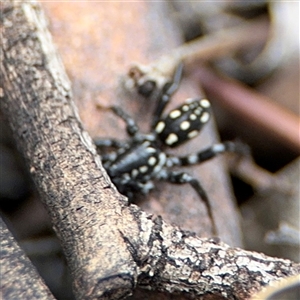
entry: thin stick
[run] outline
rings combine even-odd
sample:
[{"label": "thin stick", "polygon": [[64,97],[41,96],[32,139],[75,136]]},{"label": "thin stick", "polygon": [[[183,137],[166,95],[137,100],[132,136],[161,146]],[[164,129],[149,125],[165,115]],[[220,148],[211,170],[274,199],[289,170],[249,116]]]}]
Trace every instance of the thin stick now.
[{"label": "thin stick", "polygon": [[245,85],[235,80],[222,78],[206,68],[202,68],[195,71],[193,74],[200,82],[206,92],[213,97],[218,100],[221,105],[227,110],[229,110],[236,115],[238,115],[248,122],[254,124],[262,130],[267,131],[269,135],[274,137],[293,151],[300,154],[300,138],[299,134],[300,126],[300,119],[298,116],[282,107],[277,104],[271,99],[256,92]]}]

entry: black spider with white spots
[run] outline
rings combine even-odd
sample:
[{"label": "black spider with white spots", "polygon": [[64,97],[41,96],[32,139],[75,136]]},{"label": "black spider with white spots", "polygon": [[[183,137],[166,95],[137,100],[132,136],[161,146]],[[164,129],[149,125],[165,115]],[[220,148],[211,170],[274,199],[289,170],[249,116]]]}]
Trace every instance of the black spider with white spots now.
[{"label": "black spider with white spots", "polygon": [[172,94],[177,90],[181,75],[181,68],[178,68],[175,74],[173,83],[166,84],[159,99],[157,107],[154,113],[152,128],[150,134],[144,134],[140,133],[137,125],[134,120],[125,113],[120,107],[115,106],[109,107],[116,115],[123,119],[126,124],[126,129],[130,138],[127,142],[111,139],[94,139],[95,143],[100,151],[109,147],[115,148],[115,151],[108,153],[102,155],[102,162],[112,181],[116,186],[120,193],[126,195],[131,200],[136,193],[146,194],[154,187],[154,180],[162,180],[177,184],[182,184],[187,183],[191,185],[204,202],[207,208],[207,211],[214,225],[211,207],[207,196],[199,181],[185,172],[171,170],[175,166],[185,166],[198,164],[226,151],[238,151],[241,145],[231,142],[216,144],[204,150],[184,156],[173,156],[163,150],[167,147],[175,147],[198,135],[203,126],[210,120],[210,102],[206,99],[188,99],[180,106],[174,109],[164,116],[163,112]]}]

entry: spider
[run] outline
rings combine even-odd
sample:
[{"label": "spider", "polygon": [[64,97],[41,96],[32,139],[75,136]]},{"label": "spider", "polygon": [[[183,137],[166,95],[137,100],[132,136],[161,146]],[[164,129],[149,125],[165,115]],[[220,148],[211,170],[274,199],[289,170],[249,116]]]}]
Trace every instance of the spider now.
[{"label": "spider", "polygon": [[119,192],[127,196],[131,200],[136,193],[148,194],[150,190],[154,188],[154,180],[161,180],[177,184],[190,184],[204,202],[213,227],[213,231],[216,232],[212,211],[208,197],[205,191],[198,180],[187,173],[182,171],[175,171],[171,168],[199,164],[212,158],[221,153],[228,151],[240,152],[241,148],[241,144],[230,141],[216,144],[204,150],[185,156],[176,156],[168,154],[164,149],[168,147],[175,147],[197,136],[202,128],[210,120],[210,103],[207,99],[193,98],[187,99],[183,104],[172,110],[167,115],[163,115],[164,110],[172,95],[177,89],[181,78],[182,66],[179,66],[176,71],[172,82],[165,84],[158,99],[158,103],[153,116],[153,120],[150,133],[146,134],[140,133],[138,126],[135,121],[118,106],[107,107],[125,122],[126,126],[126,130],[130,138],[125,142],[114,139],[95,139],[94,142],[99,150],[106,148],[114,148],[114,151],[102,155],[102,159],[103,165]]}]

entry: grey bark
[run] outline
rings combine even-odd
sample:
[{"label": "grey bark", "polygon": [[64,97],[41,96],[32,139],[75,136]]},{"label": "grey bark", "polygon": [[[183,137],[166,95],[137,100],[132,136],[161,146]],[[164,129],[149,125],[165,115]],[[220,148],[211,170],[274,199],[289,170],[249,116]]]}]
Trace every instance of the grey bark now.
[{"label": "grey bark", "polygon": [[161,218],[148,215],[134,205],[128,205],[126,198],[119,194],[111,182],[102,166],[91,139],[82,127],[76,108],[72,100],[71,88],[63,67],[53,46],[44,16],[39,4],[11,1],[2,5],[1,82],[1,107],[9,122],[20,150],[24,156],[34,181],[50,214],[54,229],[59,237],[73,277],[74,291],[77,299],[122,299],[131,294],[135,287],[142,287],[177,293],[188,293],[195,296],[210,294],[222,295],[230,299],[245,299],[271,281],[287,276],[300,273],[300,266],[288,260],[268,257],[264,255],[230,247],[215,239],[202,239],[167,224]]},{"label": "grey bark", "polygon": [[2,299],[46,299],[48,300],[55,299],[37,272],[35,268],[24,252],[19,246],[1,218],[0,219],[0,233],[1,237],[0,246],[0,263],[1,267],[0,291]]}]

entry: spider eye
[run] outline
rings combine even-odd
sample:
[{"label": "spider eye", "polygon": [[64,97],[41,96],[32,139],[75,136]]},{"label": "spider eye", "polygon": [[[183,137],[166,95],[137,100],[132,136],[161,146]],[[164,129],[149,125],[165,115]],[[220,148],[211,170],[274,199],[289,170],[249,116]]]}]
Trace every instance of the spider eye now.
[{"label": "spider eye", "polygon": [[156,124],[155,129],[154,129],[160,140],[166,145],[170,147],[175,147],[198,135],[204,124],[207,123],[210,118],[210,102],[206,99],[188,99],[184,104],[174,109],[165,117],[159,120]]}]

